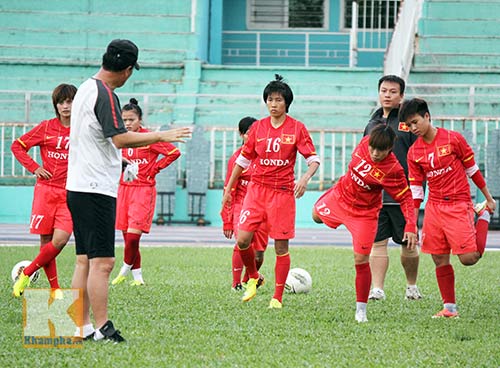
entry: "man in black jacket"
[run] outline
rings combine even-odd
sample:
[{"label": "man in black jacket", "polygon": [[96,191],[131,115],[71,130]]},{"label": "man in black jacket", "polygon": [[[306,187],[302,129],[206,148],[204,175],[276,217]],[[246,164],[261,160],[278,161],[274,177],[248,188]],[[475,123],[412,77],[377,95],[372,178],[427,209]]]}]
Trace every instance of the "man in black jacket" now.
[{"label": "man in black jacket", "polygon": [[[401,245],[401,263],[405,271],[407,282],[405,298],[411,300],[422,299],[421,295],[416,284],[419,260],[418,249],[409,251],[402,239],[405,225],[405,221],[399,205],[391,196],[384,192],[383,197],[383,206],[379,214],[378,229],[370,257],[370,261],[372,276],[372,289],[369,296],[370,300],[380,300],[385,299],[384,282],[389,263],[387,247],[389,238]],[[372,116],[364,131],[365,136],[378,124],[387,124],[393,128],[397,135],[393,151],[408,176],[407,153],[409,148],[417,138],[407,127],[404,123],[400,123],[398,118],[399,106],[404,97],[405,83],[400,77],[393,75],[386,75],[379,80],[378,85],[380,107]]]}]

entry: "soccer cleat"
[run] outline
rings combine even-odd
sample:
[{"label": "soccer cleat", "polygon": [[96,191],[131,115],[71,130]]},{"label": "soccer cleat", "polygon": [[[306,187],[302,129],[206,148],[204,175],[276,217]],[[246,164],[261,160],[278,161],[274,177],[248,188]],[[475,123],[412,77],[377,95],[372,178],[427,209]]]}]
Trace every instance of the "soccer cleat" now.
[{"label": "soccer cleat", "polygon": [[250,278],[247,283],[247,287],[243,296],[242,299],[243,302],[247,302],[254,298],[256,296],[256,292],[258,279],[254,278]]},{"label": "soccer cleat", "polygon": [[423,298],[419,291],[418,287],[415,285],[411,285],[413,286],[407,286],[405,295],[405,299],[410,300],[418,300]]},{"label": "soccer cleat", "polygon": [[363,323],[368,322],[367,317],[366,310],[365,310],[359,309],[361,310],[357,310],[355,316],[355,320],[359,323]]},{"label": "soccer cleat", "polygon": [[121,283],[126,280],[126,277],[121,275],[119,275],[114,279],[113,279],[111,283],[112,285],[116,285]]},{"label": "soccer cleat", "polygon": [[452,312],[445,308],[444,309],[432,316],[432,318],[451,318],[449,319],[459,318],[459,316],[458,312]]},{"label": "soccer cleat", "polygon": [[264,274],[263,276],[260,272],[259,275],[259,276],[256,287],[258,288],[265,285],[265,279]]},{"label": "soccer cleat", "polygon": [[370,291],[369,296],[369,300],[385,300],[386,296],[385,297],[385,293],[382,289],[376,288],[374,288]]},{"label": "soccer cleat", "polygon": [[487,202],[485,199],[485,201],[478,203],[474,206],[474,210],[477,215],[480,216],[485,212],[483,211],[487,211],[491,214],[493,214],[493,211],[487,206]]},{"label": "soccer cleat", "polygon": [[130,282],[130,286],[141,286],[145,285],[144,281],[138,280],[134,280]]},{"label": "soccer cleat", "polygon": [[120,331],[115,329],[112,322],[109,319],[99,330],[99,332],[104,336],[101,338],[96,338],[96,335],[94,335],[94,340],[98,341],[101,340],[107,340],[111,341],[115,343],[120,343],[125,341],[125,340],[121,335]]},{"label": "soccer cleat", "polygon": [[239,283],[234,286],[232,288],[233,291],[238,292],[243,290],[243,288],[242,284]]},{"label": "soccer cleat", "polygon": [[26,288],[30,285],[30,277],[24,274],[22,271],[17,280],[13,286],[13,295],[16,297],[20,297],[23,293]]},{"label": "soccer cleat", "polygon": [[271,300],[268,308],[271,309],[281,309],[282,307],[282,303],[278,300],[274,298],[272,299]]}]

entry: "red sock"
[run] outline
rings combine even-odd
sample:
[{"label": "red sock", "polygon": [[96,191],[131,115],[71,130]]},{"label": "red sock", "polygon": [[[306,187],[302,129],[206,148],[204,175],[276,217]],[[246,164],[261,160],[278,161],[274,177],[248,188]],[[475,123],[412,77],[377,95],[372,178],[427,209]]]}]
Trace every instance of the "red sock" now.
[{"label": "red sock", "polygon": [[259,275],[256,267],[255,258],[255,253],[253,247],[252,248],[251,246],[246,249],[239,249],[240,255],[243,262],[243,263],[247,269],[247,272],[250,278],[253,278],[258,279]]},{"label": "red sock", "polygon": [[483,219],[478,219],[478,220],[476,224],[476,240],[477,250],[480,254],[482,256],[485,250],[488,230],[489,222]]},{"label": "red sock", "polygon": [[141,254],[139,249],[137,249],[137,253],[133,264],[131,270],[132,268],[132,270],[141,268]]},{"label": "red sock", "polygon": [[139,243],[141,235],[142,234],[128,233],[127,233],[125,237],[124,263],[128,265],[133,265],[139,248]]},{"label": "red sock", "polygon": [[453,266],[450,264],[435,268],[435,270],[438,284],[443,301],[443,303],[450,303],[455,304],[455,291],[454,284],[455,280]]},{"label": "red sock", "polygon": [[58,281],[57,270],[56,260],[55,258],[51,260],[46,264],[43,267],[46,275],[49,282],[51,288],[53,289],[60,288]]},{"label": "red sock", "polygon": [[356,301],[359,302],[367,303],[368,301],[369,294],[372,276],[371,278],[371,271],[369,262],[361,264],[355,264],[356,274],[355,280],[356,292]]},{"label": "red sock", "polygon": [[243,262],[240,255],[239,249],[236,244],[233,249],[232,258],[232,275],[233,279],[232,283],[232,287],[235,287],[236,285],[241,283],[241,278],[243,267]]},{"label": "red sock", "polygon": [[35,271],[49,263],[51,260],[55,259],[60,252],[61,251],[54,247],[51,241],[41,247],[40,251],[36,258],[32,262],[32,263],[23,270],[24,274],[30,277]]},{"label": "red sock", "polygon": [[277,255],[276,259],[275,270],[275,289],[274,293],[273,298],[278,300],[282,303],[282,298],[286,281],[290,268],[290,257],[289,253],[282,255]]}]

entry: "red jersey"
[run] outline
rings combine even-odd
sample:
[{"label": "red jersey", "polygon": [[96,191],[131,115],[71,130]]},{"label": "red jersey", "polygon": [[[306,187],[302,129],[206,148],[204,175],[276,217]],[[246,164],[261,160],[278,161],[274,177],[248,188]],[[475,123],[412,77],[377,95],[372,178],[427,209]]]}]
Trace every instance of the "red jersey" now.
[{"label": "red jersey", "polygon": [[414,198],[423,199],[423,182],[427,180],[429,191],[428,200],[438,203],[449,203],[455,201],[471,201],[470,188],[466,174],[468,169],[472,169],[476,166],[474,158],[474,152],[460,133],[441,128],[437,128],[437,132],[433,141],[429,144],[424,141],[420,136],[411,147],[408,153],[409,177],[410,184]]},{"label": "red jersey", "polygon": [[[231,192],[232,198],[231,202],[231,206],[224,206],[222,209],[220,214],[224,225],[224,230],[233,228],[233,217],[234,213],[233,209],[236,204],[242,204],[246,194],[247,190],[247,186],[249,182],[251,177],[250,172],[250,167],[243,170],[235,186]],[[226,178],[224,184],[224,191],[230,178],[237,158],[240,154],[242,147],[235,151],[228,161]]]},{"label": "red jersey", "polygon": [[[173,144],[166,142],[159,142],[148,146],[133,148],[126,148],[122,149],[122,156],[130,161],[138,164],[139,169],[137,179],[130,182],[124,182],[122,173],[120,180],[120,185],[131,186],[155,186],[156,182],[155,177],[160,171],[168,166],[180,156],[180,151]],[[140,133],[149,132],[149,130],[141,127],[139,130]],[[166,156],[158,160],[157,161],[159,155]]]},{"label": "red jersey", "polygon": [[65,188],[67,176],[69,143],[70,127],[63,126],[57,117],[52,119],[43,121],[28,132],[23,135],[12,143],[11,150],[16,158],[26,169],[32,173],[41,166],[28,154],[30,148],[36,146],[40,146],[40,154],[43,168],[50,172],[53,176],[49,179],[37,178],[37,182],[42,184]]},{"label": "red jersey", "polygon": [[403,168],[392,151],[383,161],[375,162],[371,159],[368,148],[370,136],[365,136],[352,153],[352,158],[348,166],[348,170],[346,174],[342,176],[332,189],[338,199],[339,203],[342,207],[362,216],[367,215],[372,216],[378,213],[382,205],[382,189],[388,192],[401,205],[401,209],[406,221],[405,231],[414,232],[416,224],[413,200],[406,180],[406,176]]},{"label": "red jersey", "polygon": [[308,163],[315,162],[319,162],[312,139],[304,124],[287,115],[285,120],[279,128],[274,128],[271,123],[271,117],[267,117],[252,124],[247,143],[243,146],[240,157],[237,159],[237,163],[244,167],[248,166],[252,161],[252,172],[251,181],[277,190],[281,190],[293,192],[294,188],[294,181],[295,177],[294,172],[297,151],[301,153]]}]

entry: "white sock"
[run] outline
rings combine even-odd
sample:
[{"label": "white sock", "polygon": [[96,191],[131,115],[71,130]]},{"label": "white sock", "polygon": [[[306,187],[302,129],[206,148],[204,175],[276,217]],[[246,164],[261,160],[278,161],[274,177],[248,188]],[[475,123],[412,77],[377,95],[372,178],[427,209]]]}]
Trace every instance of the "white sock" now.
[{"label": "white sock", "polygon": [[490,218],[491,216],[488,210],[486,210],[479,216],[478,220],[482,219],[483,220],[488,221],[486,222],[490,223]]},{"label": "white sock", "polygon": [[120,270],[119,275],[122,276],[127,276],[130,271],[132,267],[132,265],[129,265],[125,263],[123,263],[123,265]]},{"label": "white sock", "polygon": [[455,303],[445,303],[444,306],[448,311],[453,312],[457,312],[457,307]]},{"label": "white sock", "polygon": [[92,334],[95,330],[91,322],[90,324],[86,324],[81,327],[77,327],[75,334],[75,336],[79,336],[84,338]]},{"label": "white sock", "polygon": [[142,282],[144,282],[143,278],[142,277],[142,269],[140,268],[136,268],[138,269],[131,269],[134,280]]},{"label": "white sock", "polygon": [[363,310],[366,312],[367,303],[360,302],[356,302],[356,311]]},{"label": "white sock", "polygon": [[104,336],[100,331],[100,329],[96,329],[95,332],[94,336],[94,340],[98,341],[99,340],[103,339],[104,337]]}]

